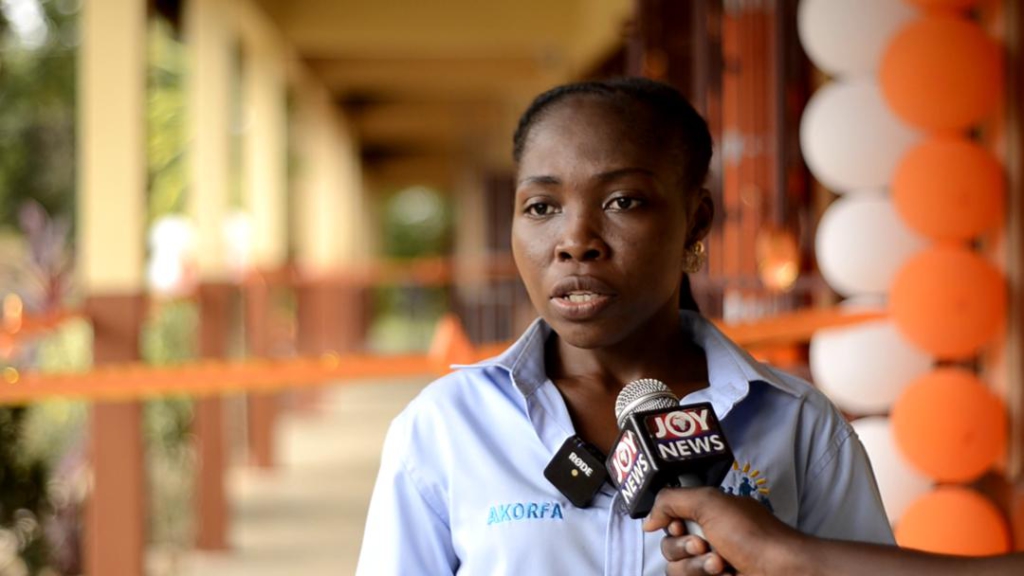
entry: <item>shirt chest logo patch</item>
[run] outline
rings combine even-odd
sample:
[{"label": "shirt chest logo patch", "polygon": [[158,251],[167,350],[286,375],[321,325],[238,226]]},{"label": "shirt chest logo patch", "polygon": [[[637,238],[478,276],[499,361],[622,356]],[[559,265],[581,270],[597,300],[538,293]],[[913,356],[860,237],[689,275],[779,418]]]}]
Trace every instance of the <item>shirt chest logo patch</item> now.
[{"label": "shirt chest logo patch", "polygon": [[563,507],[559,502],[515,502],[504,504],[497,504],[490,507],[487,521],[487,525],[499,524],[509,522],[545,520],[564,521]]},{"label": "shirt chest logo patch", "polygon": [[760,470],[753,468],[748,461],[741,466],[738,462],[734,462],[730,473],[720,488],[727,494],[753,498],[762,504],[770,511],[774,512],[769,496],[770,490],[767,479]]}]

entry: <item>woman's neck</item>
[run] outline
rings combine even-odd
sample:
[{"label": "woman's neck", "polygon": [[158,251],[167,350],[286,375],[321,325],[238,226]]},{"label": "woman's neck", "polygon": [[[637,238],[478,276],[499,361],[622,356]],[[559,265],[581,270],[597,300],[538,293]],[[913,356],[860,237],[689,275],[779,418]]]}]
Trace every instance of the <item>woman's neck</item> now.
[{"label": "woman's neck", "polygon": [[707,386],[707,364],[703,349],[692,341],[681,327],[677,311],[670,320],[647,324],[628,339],[611,346],[588,349],[574,347],[555,335],[548,341],[547,370],[553,380],[572,381],[605,388],[616,393],[627,383],[642,378],[654,378],[663,381],[679,395]]}]

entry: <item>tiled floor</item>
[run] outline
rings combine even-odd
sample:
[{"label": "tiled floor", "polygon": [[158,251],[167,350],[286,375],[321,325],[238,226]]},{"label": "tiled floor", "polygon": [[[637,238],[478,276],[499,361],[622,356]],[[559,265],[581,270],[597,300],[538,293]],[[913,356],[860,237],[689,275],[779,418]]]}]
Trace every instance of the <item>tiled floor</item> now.
[{"label": "tiled floor", "polygon": [[388,423],[426,383],[418,380],[351,384],[325,389],[318,410],[312,414],[288,414],[279,427],[278,450],[281,462],[277,469],[270,471],[247,469],[232,470],[229,489],[233,509],[230,538],[233,550],[227,553],[192,553],[185,556],[174,572],[193,576],[348,575],[354,573],[367,506],[379,463],[379,452]]}]

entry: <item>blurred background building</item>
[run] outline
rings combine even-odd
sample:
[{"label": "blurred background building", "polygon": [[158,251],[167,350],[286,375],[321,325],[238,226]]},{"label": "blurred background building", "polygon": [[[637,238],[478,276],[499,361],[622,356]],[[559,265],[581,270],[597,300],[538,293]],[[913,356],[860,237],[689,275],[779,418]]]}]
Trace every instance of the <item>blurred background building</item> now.
[{"label": "blurred background building", "polygon": [[353,569],[382,434],[391,416],[448,363],[487,356],[515,338],[534,316],[508,254],[513,188],[511,138],[519,115],[538,92],[567,81],[640,74],[676,85],[708,119],[717,146],[709,185],[717,210],[706,269],[690,279],[701,310],[759,357],[813,381],[848,415],[871,457],[900,544],[962,555],[1024,550],[1024,297],[1024,211],[1020,55],[1024,13],[1014,0],[444,0],[0,0],[0,574],[237,574],[348,573]]}]

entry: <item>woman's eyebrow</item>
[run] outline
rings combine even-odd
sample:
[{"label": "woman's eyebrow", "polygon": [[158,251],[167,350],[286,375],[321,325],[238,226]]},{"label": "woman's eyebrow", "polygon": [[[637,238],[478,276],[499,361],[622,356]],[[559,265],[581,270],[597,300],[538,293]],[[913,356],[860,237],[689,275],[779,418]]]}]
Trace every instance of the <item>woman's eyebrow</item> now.
[{"label": "woman's eyebrow", "polygon": [[656,174],[651,170],[645,168],[635,167],[626,167],[597,174],[594,178],[600,181],[605,182],[617,179],[622,177],[636,175],[642,175],[657,180]]},{"label": "woman's eyebrow", "polygon": [[523,178],[518,181],[518,186],[521,186],[529,184],[552,185],[556,185],[562,182],[556,177],[548,175],[541,175],[539,176],[528,176]]},{"label": "woman's eyebrow", "polygon": [[[602,182],[611,181],[622,177],[639,175],[648,177],[657,180],[655,172],[646,168],[636,167],[626,167],[596,174],[592,179]],[[549,175],[526,176],[518,181],[517,186],[522,186],[531,184],[546,185],[558,185],[562,183],[560,179],[554,176]]]}]

